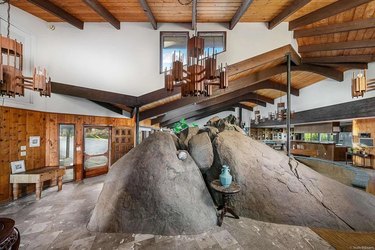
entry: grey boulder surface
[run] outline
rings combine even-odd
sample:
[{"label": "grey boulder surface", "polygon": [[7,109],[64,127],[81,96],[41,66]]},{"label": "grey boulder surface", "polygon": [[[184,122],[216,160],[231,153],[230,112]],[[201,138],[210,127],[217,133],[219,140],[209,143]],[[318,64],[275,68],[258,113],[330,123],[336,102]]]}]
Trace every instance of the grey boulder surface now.
[{"label": "grey boulder surface", "polygon": [[184,150],[188,148],[188,143],[192,136],[196,135],[199,131],[199,128],[197,127],[189,127],[185,129],[178,134],[180,149],[182,149]]},{"label": "grey boulder surface", "polygon": [[192,136],[188,144],[188,149],[191,156],[194,160],[198,166],[201,171],[204,172],[208,170],[211,166],[213,163],[214,158],[213,157],[213,151],[212,144],[210,138],[206,132],[202,133]]},{"label": "grey boulder surface", "polygon": [[88,225],[89,231],[134,233],[164,235],[197,234],[205,232],[215,225],[217,221],[216,213],[213,201],[204,182],[201,172],[192,158],[188,155],[187,159],[183,161],[178,159],[175,144],[170,134],[159,132],[153,134],[115,163],[111,168],[108,174],[94,211]]},{"label": "grey boulder surface", "polygon": [[213,143],[215,161],[212,167],[206,173],[207,182],[218,179],[222,165],[228,165],[235,181],[241,185],[241,191],[234,198],[232,202],[239,215],[263,221],[312,227],[362,231],[375,231],[375,196],[345,185],[322,175],[299,162],[291,160],[284,154],[276,151],[264,144],[234,131],[224,131],[217,136]]}]

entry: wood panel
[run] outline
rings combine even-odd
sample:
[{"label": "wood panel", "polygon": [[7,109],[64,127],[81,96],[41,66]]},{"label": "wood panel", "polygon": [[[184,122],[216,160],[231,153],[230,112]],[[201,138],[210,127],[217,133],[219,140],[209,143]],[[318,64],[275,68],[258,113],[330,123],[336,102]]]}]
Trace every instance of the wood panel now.
[{"label": "wood panel", "polygon": [[[75,149],[79,146],[81,150],[75,150],[74,165],[80,166],[76,168],[76,179],[80,181],[83,177],[83,171],[82,167],[83,161],[83,125],[111,126],[117,126],[133,128],[135,123],[132,119],[77,115],[51,113],[4,107],[0,107],[0,189],[0,201],[7,201],[11,196],[11,191],[9,183],[10,165],[10,161],[25,160],[26,170],[38,169],[48,166],[58,166],[59,162],[58,147],[58,132],[59,124],[75,124]],[[41,140],[40,147],[29,148],[29,136],[40,136]],[[23,194],[34,191],[34,185],[27,186],[22,192]],[[27,146],[27,156],[21,157],[21,146]]]},{"label": "wood panel", "polygon": [[[371,139],[372,137],[375,141],[375,118],[370,118],[372,119],[359,119],[353,120],[353,142],[355,143],[359,143],[359,133],[371,133]],[[374,147],[366,149],[367,152],[375,156],[375,149]],[[358,161],[359,162],[355,162],[359,165],[362,165],[362,160],[360,159],[354,159]],[[372,165],[372,166],[375,170],[375,163],[373,160]],[[368,163],[365,164],[369,164],[369,161]]]}]

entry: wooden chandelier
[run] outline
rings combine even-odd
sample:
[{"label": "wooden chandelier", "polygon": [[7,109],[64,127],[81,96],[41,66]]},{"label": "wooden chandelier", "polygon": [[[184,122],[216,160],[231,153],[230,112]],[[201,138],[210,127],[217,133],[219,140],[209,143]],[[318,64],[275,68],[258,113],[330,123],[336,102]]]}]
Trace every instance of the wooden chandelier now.
[{"label": "wooden chandelier", "polygon": [[212,54],[204,54],[204,39],[195,35],[188,40],[187,56],[188,60],[188,64],[186,67],[183,65],[184,55],[173,53],[173,62],[172,67],[169,71],[165,68],[165,88],[169,91],[173,91],[175,86],[181,86],[181,94],[183,97],[190,96],[199,96],[201,95],[208,96],[212,95],[212,87],[216,85],[221,89],[224,89],[228,87],[228,78],[226,68],[221,65],[219,69],[217,69],[217,57],[213,48]]},{"label": "wooden chandelier", "polygon": [[51,96],[51,79],[47,77],[46,70],[44,69],[34,68],[34,72],[32,77],[27,77],[23,76],[22,72],[23,68],[23,45],[16,40],[6,37],[1,36],[0,43],[1,50],[0,65],[0,95],[3,96],[15,97],[16,95],[20,96],[24,96],[24,90],[27,89],[34,90],[39,92],[41,96]]},{"label": "wooden chandelier", "polygon": [[365,69],[362,73],[361,71],[356,77],[354,72],[353,71],[352,86],[352,98],[357,97],[363,97],[366,92],[375,90],[375,79],[371,79],[367,80],[367,73]]}]

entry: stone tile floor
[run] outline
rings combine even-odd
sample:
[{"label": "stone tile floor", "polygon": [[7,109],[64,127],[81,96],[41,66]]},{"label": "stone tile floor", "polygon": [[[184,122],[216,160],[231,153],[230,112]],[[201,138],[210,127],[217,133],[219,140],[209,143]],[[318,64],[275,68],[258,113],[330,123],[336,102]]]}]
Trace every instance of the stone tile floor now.
[{"label": "stone tile floor", "polygon": [[53,187],[43,191],[41,200],[36,201],[34,195],[30,195],[13,202],[0,206],[0,217],[9,217],[15,220],[21,235],[21,249],[146,249],[280,249],[333,249],[327,242],[322,239],[309,228],[260,222],[246,218],[239,219],[225,218],[222,227],[214,227],[210,231],[197,235],[164,236],[140,234],[106,233],[89,232],[86,227],[102,187],[105,176],[87,179],[80,183],[64,183],[62,192],[56,192],[57,188]]}]

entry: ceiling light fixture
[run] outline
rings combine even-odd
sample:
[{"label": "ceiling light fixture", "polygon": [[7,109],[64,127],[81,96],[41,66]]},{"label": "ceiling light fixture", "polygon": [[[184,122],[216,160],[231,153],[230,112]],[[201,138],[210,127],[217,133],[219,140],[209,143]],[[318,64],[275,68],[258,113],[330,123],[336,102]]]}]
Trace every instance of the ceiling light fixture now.
[{"label": "ceiling light fixture", "polygon": [[212,95],[212,87],[216,85],[221,89],[224,89],[228,87],[228,77],[225,66],[224,68],[222,64],[218,70],[217,67],[217,54],[214,47],[211,54],[210,49],[205,54],[204,39],[196,35],[195,31],[195,35],[188,39],[187,54],[188,63],[186,67],[183,65],[184,55],[180,52],[174,52],[172,58],[173,62],[171,70],[165,69],[165,88],[169,91],[173,91],[175,86],[181,86],[181,94],[183,97],[190,96],[202,96],[200,95],[208,96]]},{"label": "ceiling light fixture", "polygon": [[8,3],[7,16],[8,14],[7,23],[7,37],[0,36],[0,46],[1,50],[0,61],[0,95],[2,96],[6,95],[10,97],[20,96],[24,96],[24,90],[27,89],[38,91],[41,96],[51,96],[51,78],[47,77],[47,73],[45,69],[38,68],[34,68],[34,72],[32,77],[27,77],[23,76],[23,44],[14,39],[10,39],[10,4],[9,0],[0,3],[1,4]]},{"label": "ceiling light fixture", "polygon": [[358,73],[356,77],[354,72],[353,71],[352,86],[352,98],[357,97],[364,97],[364,95],[366,92],[375,90],[375,79],[371,79],[367,80],[367,74],[366,70],[362,70],[364,71]]}]

